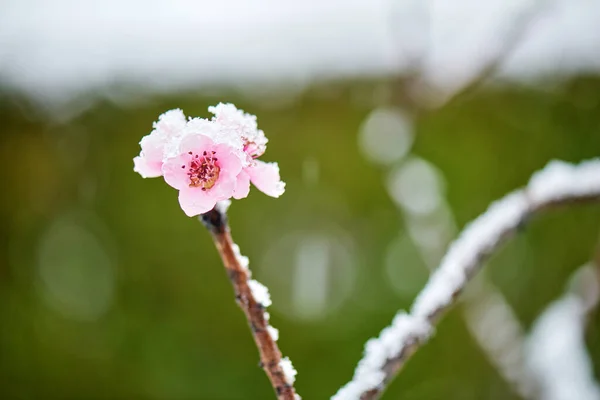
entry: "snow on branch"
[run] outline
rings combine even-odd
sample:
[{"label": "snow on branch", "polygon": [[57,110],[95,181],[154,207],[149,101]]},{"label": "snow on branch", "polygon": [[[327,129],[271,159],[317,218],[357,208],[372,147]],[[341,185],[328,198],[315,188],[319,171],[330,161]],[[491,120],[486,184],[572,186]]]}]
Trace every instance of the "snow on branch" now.
[{"label": "snow on branch", "polygon": [[332,400],[367,400],[379,398],[387,385],[400,370],[413,353],[428,340],[441,316],[450,308],[467,284],[493,252],[511,237],[519,227],[533,215],[548,208],[576,202],[600,200],[600,159],[593,159],[577,165],[556,161],[551,162],[542,170],[534,174],[525,188],[509,194],[491,205],[488,210],[467,226],[452,245],[439,266],[414,302],[410,313],[398,312],[391,325],[383,330],[378,338],[369,340],[366,344],[363,358],[357,366],[353,379],[339,390]]},{"label": "snow on branch", "polygon": [[272,304],[268,288],[256,280],[251,279],[251,274],[248,257],[241,255],[239,246],[233,242],[227,221],[226,211],[229,205],[229,201],[221,201],[210,211],[201,215],[200,219],[210,232],[234,289],[236,301],[245,314],[260,355],[260,366],[264,369],[279,400],[299,400],[300,396],[296,392],[294,387],[295,377],[297,373],[288,357],[283,357],[277,343],[280,332],[269,323],[270,314],[264,310]]}]

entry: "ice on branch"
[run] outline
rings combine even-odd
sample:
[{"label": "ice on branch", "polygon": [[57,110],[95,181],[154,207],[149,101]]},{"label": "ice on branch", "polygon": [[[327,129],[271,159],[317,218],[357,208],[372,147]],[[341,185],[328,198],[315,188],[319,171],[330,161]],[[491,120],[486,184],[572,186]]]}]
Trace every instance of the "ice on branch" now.
[{"label": "ice on branch", "polygon": [[593,159],[588,161],[583,162],[579,165],[575,165],[560,161],[552,161],[542,170],[533,175],[528,185],[527,192],[530,200],[533,204],[544,203],[555,200],[559,200],[567,196],[572,197],[576,195],[583,197],[590,195],[596,195],[600,190],[600,159]]},{"label": "ice on branch", "polygon": [[268,307],[272,304],[268,288],[259,282],[255,280],[248,280],[248,284],[252,293],[252,294],[256,301],[264,307]]},{"label": "ice on branch", "polygon": [[267,330],[270,335],[274,341],[277,341],[279,338],[279,330],[270,325],[268,325],[267,328]]},{"label": "ice on branch", "polygon": [[179,202],[184,212],[190,217],[208,212],[220,202],[248,197],[251,182],[260,190],[269,196],[278,197],[285,191],[285,183],[281,181],[277,163],[268,163],[257,159],[266,151],[267,140],[263,131],[258,129],[256,117],[239,110],[232,104],[221,103],[208,109],[215,115],[212,119],[192,118],[186,121],[184,114],[180,109],[167,111],[154,123],[152,132],[140,140],[141,152],[134,160],[134,170],[145,178],[162,176],[168,184],[179,191]]},{"label": "ice on branch", "polygon": [[242,255],[240,249],[238,245],[234,243],[232,246],[232,249],[237,260],[242,268],[246,271],[248,275],[251,275],[251,271],[249,269],[249,258],[245,256]]},{"label": "ice on branch", "polygon": [[366,345],[363,358],[358,364],[352,381],[340,389],[332,399],[343,400],[376,399],[385,386],[419,346],[427,340],[440,317],[454,302],[467,283],[482,266],[489,256],[532,214],[552,205],[589,198],[600,198],[600,158],[573,165],[554,161],[541,171],[534,175],[525,189],[511,193],[490,206],[486,212],[469,224],[451,246],[438,268],[433,274],[414,302],[410,314],[401,312],[395,317],[391,326],[383,330],[378,338],[369,340]]},{"label": "ice on branch", "polygon": [[293,366],[291,360],[287,357],[285,357],[280,360],[280,366],[283,372],[286,382],[291,385],[295,382],[295,378],[297,374],[296,370]]},{"label": "ice on branch", "polygon": [[515,192],[492,204],[487,211],[464,229],[459,239],[454,242],[427,284],[415,301],[412,310],[413,314],[427,318],[439,309],[448,305],[453,301],[453,296],[466,282],[477,265],[481,254],[485,254],[493,250],[505,232],[509,232],[517,227],[528,210],[527,198],[523,192]]}]

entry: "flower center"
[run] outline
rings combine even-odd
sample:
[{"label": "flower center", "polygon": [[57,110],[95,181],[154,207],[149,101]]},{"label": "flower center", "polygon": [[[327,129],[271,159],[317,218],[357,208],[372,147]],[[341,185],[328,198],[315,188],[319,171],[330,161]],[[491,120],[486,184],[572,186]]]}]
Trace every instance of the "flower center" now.
[{"label": "flower center", "polygon": [[[217,164],[218,158],[214,157],[215,153],[214,151],[210,152],[204,151],[202,155],[189,153],[192,157],[187,174],[190,180],[189,187],[200,187],[204,191],[212,188],[215,184],[219,176],[220,170],[219,166]],[[181,167],[185,169],[185,165]]]}]

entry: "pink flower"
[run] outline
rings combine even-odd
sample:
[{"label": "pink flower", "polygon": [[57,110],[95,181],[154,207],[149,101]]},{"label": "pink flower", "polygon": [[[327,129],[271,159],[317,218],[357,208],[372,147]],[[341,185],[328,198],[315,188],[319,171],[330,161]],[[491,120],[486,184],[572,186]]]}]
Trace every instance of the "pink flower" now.
[{"label": "pink flower", "polygon": [[248,196],[251,182],[261,191],[272,197],[278,197],[285,191],[285,184],[280,180],[278,163],[266,163],[256,159],[266,151],[267,140],[263,131],[258,129],[255,116],[243,112],[231,104],[221,103],[208,109],[215,115],[212,119],[193,118],[187,121],[182,111],[178,109],[169,111],[161,115],[150,134],[141,139],[141,154],[134,158],[134,170],[144,178],[163,176],[166,182],[179,191],[179,202],[184,212],[190,217],[210,211],[218,202],[232,198],[240,199]]},{"label": "pink flower", "polygon": [[237,149],[226,144],[215,143],[210,137],[200,134],[192,134],[184,137],[179,146],[179,154],[166,159],[162,167],[162,171],[165,181],[171,186],[179,191],[179,203],[186,215],[193,216],[210,211],[218,201],[230,199],[234,194],[239,176],[242,171],[243,154]]},{"label": "pink flower", "polygon": [[159,120],[153,124],[153,131],[148,135],[143,137],[140,143],[141,147],[140,155],[134,158],[134,171],[139,173],[144,178],[157,177],[163,175],[161,170],[163,162],[165,150],[174,140],[181,135],[182,131],[186,125],[186,120],[183,112],[179,109],[175,109],[166,112],[159,116]]}]

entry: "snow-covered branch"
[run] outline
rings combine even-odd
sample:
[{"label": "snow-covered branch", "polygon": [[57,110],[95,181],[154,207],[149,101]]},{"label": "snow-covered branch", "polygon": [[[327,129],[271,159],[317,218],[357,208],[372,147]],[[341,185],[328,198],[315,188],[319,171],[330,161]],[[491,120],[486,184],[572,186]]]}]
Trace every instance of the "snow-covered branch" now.
[{"label": "snow-covered branch", "polygon": [[332,400],[366,400],[378,398],[389,383],[415,351],[428,340],[441,316],[450,308],[470,280],[475,275],[492,253],[511,237],[522,224],[535,214],[552,207],[577,202],[600,201],[600,159],[595,159],[576,165],[554,161],[533,176],[525,188],[511,193],[491,205],[487,211],[467,226],[450,248],[440,265],[416,299],[409,313],[402,311],[397,314],[391,325],[383,330],[378,338],[371,339],[366,343],[364,356],[357,366],[353,379],[333,396]]},{"label": "snow-covered branch", "polygon": [[210,231],[235,292],[236,301],[245,314],[251,329],[256,344],[260,354],[260,365],[265,371],[276,393],[278,400],[297,400],[301,398],[296,394],[293,384],[295,380],[296,371],[288,357],[283,358],[276,342],[279,336],[278,330],[269,324],[269,313],[264,310],[271,305],[271,301],[268,289],[258,281],[251,279],[251,273],[248,267],[249,262],[247,257],[241,255],[239,247],[232,240],[227,222],[226,212],[229,202],[219,202],[213,210],[201,215],[200,219]]}]

